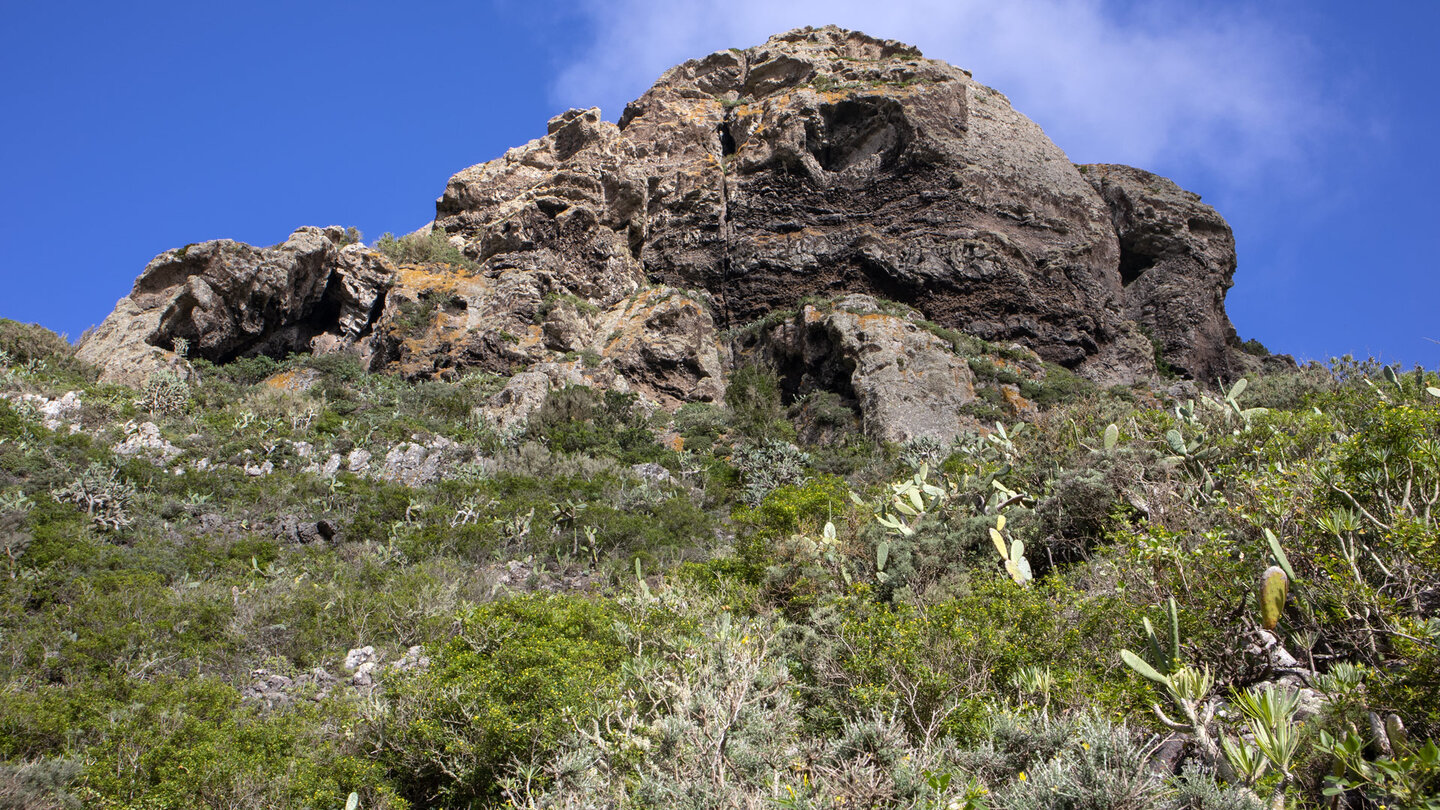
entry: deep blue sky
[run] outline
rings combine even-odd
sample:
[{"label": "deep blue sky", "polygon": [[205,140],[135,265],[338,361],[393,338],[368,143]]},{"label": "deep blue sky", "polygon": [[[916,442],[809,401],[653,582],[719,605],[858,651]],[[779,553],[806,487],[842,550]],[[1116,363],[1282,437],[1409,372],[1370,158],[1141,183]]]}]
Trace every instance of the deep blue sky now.
[{"label": "deep blue sky", "polygon": [[271,245],[302,224],[357,225],[372,239],[385,231],[406,232],[427,222],[448,175],[542,134],[547,118],[571,106],[599,105],[611,120],[667,66],[721,47],[751,45],[788,26],[832,22],[907,41],[971,71],[1039,123],[1078,162],[1128,162],[1171,177],[1215,205],[1237,231],[1240,265],[1227,307],[1241,334],[1305,360],[1345,353],[1440,366],[1440,279],[1431,236],[1440,232],[1440,160],[1435,159],[1440,3],[1390,3],[1083,0],[944,0],[694,4],[671,0],[411,2],[45,3],[8,1],[0,28],[0,154],[7,156],[0,193],[0,316],[39,323],[72,336],[102,320],[150,258],[170,247],[220,237]]}]

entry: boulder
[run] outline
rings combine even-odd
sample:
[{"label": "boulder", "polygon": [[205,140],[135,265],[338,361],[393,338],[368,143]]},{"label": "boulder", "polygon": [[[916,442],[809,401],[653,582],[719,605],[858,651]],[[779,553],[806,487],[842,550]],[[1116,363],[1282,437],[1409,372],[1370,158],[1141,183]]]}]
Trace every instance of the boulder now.
[{"label": "boulder", "polygon": [[[818,323],[800,323],[792,349],[850,358],[871,394],[853,387],[847,393],[875,436],[948,434],[951,407],[967,399],[967,378],[942,340],[930,358],[919,320],[1028,350],[1106,386],[1154,378],[1157,345],[1167,363],[1198,381],[1229,378],[1256,363],[1240,355],[1222,303],[1235,268],[1234,239],[1217,213],[1169,181],[1126,166],[1076,166],[1000,93],[903,43],[829,26],[791,30],[753,48],[717,52],[670,69],[612,125],[595,108],[570,110],[549,120],[546,135],[452,176],[436,204],[434,221],[407,238],[426,261],[393,262],[335,229],[302,228],[281,246],[259,248],[224,240],[169,251],[153,261],[107,321],[81,344],[80,358],[102,367],[102,380],[139,384],[157,370],[190,371],[175,349],[216,362],[262,353],[351,351],[369,367],[416,379],[457,376],[469,368],[521,377],[483,408],[502,429],[521,424],[561,377],[637,392],[645,403],[669,408],[724,399],[726,360],[741,350],[746,327],[808,303],[858,295],[897,301],[917,315],[824,311]],[[1010,411],[1031,414],[1029,403],[1011,396]],[[943,404],[947,416],[935,417],[921,403]],[[945,395],[931,373],[956,383]]]}]

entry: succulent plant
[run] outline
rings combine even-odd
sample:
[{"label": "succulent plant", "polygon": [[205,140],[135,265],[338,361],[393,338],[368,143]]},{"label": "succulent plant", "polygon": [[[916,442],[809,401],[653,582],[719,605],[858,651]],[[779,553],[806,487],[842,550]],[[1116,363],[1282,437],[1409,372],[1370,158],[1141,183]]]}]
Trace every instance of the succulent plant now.
[{"label": "succulent plant", "polygon": [[1030,564],[1024,555],[1024,543],[1017,538],[1012,538],[1008,544],[1003,533],[1006,523],[1005,515],[998,515],[996,521],[996,525],[989,530],[990,536],[1005,566],[1006,571],[1017,584],[1024,585],[1034,579]]}]

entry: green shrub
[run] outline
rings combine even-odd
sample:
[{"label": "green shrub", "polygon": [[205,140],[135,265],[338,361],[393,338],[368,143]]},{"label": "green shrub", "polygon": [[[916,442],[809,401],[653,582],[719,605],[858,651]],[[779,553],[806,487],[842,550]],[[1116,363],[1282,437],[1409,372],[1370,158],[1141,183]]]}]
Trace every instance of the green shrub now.
[{"label": "green shrub", "polygon": [[1045,373],[1042,380],[1023,379],[1019,384],[1021,394],[1042,408],[1078,402],[1097,391],[1095,384],[1067,369],[1052,363],[1044,363]]},{"label": "green shrub", "polygon": [[215,679],[159,677],[146,680],[116,679],[85,687],[53,686],[30,692],[7,691],[0,698],[0,759],[75,756],[80,767],[58,770],[59,788],[87,808],[197,807],[342,807],[349,792],[360,792],[368,807],[398,810],[408,806],[385,785],[382,770],[345,743],[345,732],[354,728],[353,713],[339,703],[314,704],[307,702],[268,714],[241,702],[237,691]]},{"label": "green shrub", "polygon": [[793,533],[805,530],[817,531],[827,520],[839,520],[849,507],[848,488],[844,480],[831,476],[819,476],[801,484],[793,484],[779,487],[768,493],[757,506],[739,509],[735,513],[735,519],[762,540],[770,542]]},{"label": "green shrub", "polygon": [[1270,357],[1272,353],[1262,342],[1257,339],[1252,338],[1246,340],[1241,343],[1239,348],[1245,353],[1256,357],[1263,358]]},{"label": "green shrub", "polygon": [[727,424],[726,415],[719,406],[711,403],[686,403],[679,408],[674,417],[673,430],[684,439],[686,449],[696,451],[704,451],[709,449],[725,430]]},{"label": "green shrub", "polygon": [[1148,750],[1125,725],[1112,723],[1096,715],[1084,714],[1077,718],[1052,721],[1044,717],[1027,719],[1045,737],[1051,729],[1061,732],[1057,747],[1029,745],[1016,778],[1007,778],[993,791],[995,805],[1006,810],[1150,810],[1159,806],[1168,792],[1167,785],[1151,766]]},{"label": "green shrub", "polygon": [[733,371],[727,384],[725,403],[729,413],[731,431],[739,436],[756,441],[792,441],[795,437],[794,427],[786,420],[778,377],[773,370],[759,365],[746,365]]},{"label": "green shrub", "polygon": [[395,262],[404,264],[445,263],[475,272],[480,266],[450,243],[446,232],[441,229],[432,229],[428,234],[414,234],[398,237],[388,232],[382,235],[375,244],[375,248]]},{"label": "green shrub", "polygon": [[619,509],[605,503],[591,503],[583,512],[577,524],[582,531],[586,526],[595,530],[595,553],[609,555],[624,564],[622,570],[633,572],[632,559],[639,558],[646,560],[646,568],[655,568],[649,562],[664,552],[678,558],[686,552],[698,552],[711,542],[714,521],[688,497],[670,497],[646,509]]},{"label": "green shrub", "polygon": [[460,615],[456,637],[432,650],[430,668],[399,683],[392,692],[393,713],[376,728],[375,742],[392,775],[408,797],[424,806],[470,806],[499,799],[499,780],[515,760],[543,759],[555,752],[560,740],[614,689],[627,650],[614,627],[621,614],[612,602],[549,595],[520,597],[478,606]]},{"label": "green shrub", "polygon": [[141,393],[141,397],[136,404],[152,415],[175,415],[183,413],[189,405],[190,397],[190,385],[172,371],[161,371],[151,375]]},{"label": "green shrub", "polygon": [[732,463],[740,475],[742,487],[740,494],[741,503],[751,506],[758,505],[768,493],[779,487],[796,484],[804,480],[810,460],[809,455],[790,443],[773,439],[752,443],[747,443],[737,448],[732,458]]},{"label": "green shrub", "polygon": [[551,392],[529,421],[526,436],[546,444],[551,450],[566,453],[584,453],[620,458],[630,464],[656,459],[663,450],[646,424],[643,416],[635,406],[637,395],[608,391],[601,392],[586,386],[572,385]]},{"label": "green shrub", "polygon": [[202,379],[208,379],[212,374],[240,386],[248,386],[256,384],[278,372],[282,367],[280,361],[266,355],[258,355],[251,357],[242,357],[221,365],[215,365],[199,358],[191,360],[191,364],[200,372]]},{"label": "green shrub", "polygon": [[401,808],[405,806],[383,782],[383,774],[374,763],[343,751],[337,740],[324,736],[325,726],[317,724],[318,709],[301,705],[292,710],[266,715],[241,704],[235,690],[208,678],[185,682],[141,684],[129,695],[130,702],[113,708],[88,751],[89,760],[81,784],[98,806],[130,807],[269,806],[342,807],[350,791],[363,793],[367,807]]},{"label": "green shrub", "polygon": [[0,765],[0,810],[77,810],[83,806],[73,791],[73,785],[81,773],[82,763],[66,759],[46,759],[30,763],[14,765]]},{"label": "green shrub", "polygon": [[37,324],[26,324],[0,317],[0,357],[8,357],[8,365],[17,368],[29,367],[51,374],[60,374],[64,380],[71,382],[94,379],[95,371],[74,357],[75,349],[63,337]]},{"label": "green shrub", "polygon": [[423,290],[414,298],[400,297],[395,300],[399,314],[393,322],[393,327],[403,333],[411,333],[428,327],[435,319],[437,313],[445,309],[457,306],[464,301],[452,293],[432,290]]}]

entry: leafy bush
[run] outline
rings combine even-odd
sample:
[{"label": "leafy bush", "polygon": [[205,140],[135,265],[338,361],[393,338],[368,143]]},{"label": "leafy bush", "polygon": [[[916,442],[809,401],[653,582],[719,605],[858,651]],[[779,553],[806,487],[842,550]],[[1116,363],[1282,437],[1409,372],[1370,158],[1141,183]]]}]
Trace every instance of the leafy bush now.
[{"label": "leafy bush", "polygon": [[766,440],[758,443],[746,444],[737,448],[732,458],[732,463],[740,474],[742,486],[740,497],[742,502],[750,506],[758,505],[768,493],[781,486],[796,484],[804,479],[810,456],[792,444],[776,440]]},{"label": "leafy bush", "polygon": [[727,423],[726,414],[717,406],[711,403],[686,403],[679,408],[674,417],[673,430],[683,438],[685,448],[694,451],[705,451],[711,448],[725,430]]},{"label": "leafy bush", "polygon": [[636,406],[637,395],[607,390],[602,392],[586,386],[571,385],[550,392],[542,405],[529,420],[526,435],[558,452],[611,456],[632,463],[654,460],[663,450],[647,426],[643,415]]},{"label": "leafy bush", "polygon": [[59,374],[64,381],[71,384],[93,380],[96,372],[74,357],[75,349],[64,338],[37,324],[26,324],[0,317],[0,357],[9,359],[0,364],[0,371],[5,366],[43,370],[50,374]]},{"label": "leafy bush", "polygon": [[1132,731],[1123,724],[1117,725],[1095,715],[1085,714],[1073,721],[1051,721],[1044,717],[1030,720],[1044,732],[1057,725],[1065,730],[1057,750],[1046,752],[1044,748],[1032,747],[1027,751],[1029,762],[1021,767],[1018,777],[994,792],[994,806],[1006,810],[1149,810],[1161,805],[1168,787],[1151,766],[1148,750],[1136,742]]},{"label": "leafy bush", "polygon": [[0,765],[0,810],[69,810],[82,807],[80,800],[73,795],[73,785],[81,771],[81,764],[72,760],[52,759],[17,765]]},{"label": "leafy bush", "polygon": [[732,372],[726,388],[725,403],[729,413],[731,430],[738,436],[757,442],[788,441],[795,439],[795,428],[786,420],[778,377],[773,370],[759,365],[740,366]]},{"label": "leafy bush", "polygon": [[190,386],[174,372],[162,371],[151,375],[141,393],[141,397],[135,404],[152,415],[174,415],[182,413],[188,407],[190,398]]},{"label": "leafy bush", "polygon": [[711,614],[695,632],[673,634],[665,645],[656,647],[626,667],[623,692],[605,707],[601,725],[609,734],[592,734],[584,724],[577,727],[563,756],[550,760],[535,758],[539,780],[512,779],[507,782],[507,795],[516,806],[561,807],[581,799],[609,806],[669,806],[695,808],[758,806],[758,799],[772,786],[774,777],[787,770],[797,753],[798,722],[784,659],[775,654],[775,629],[762,620],[736,619],[727,613]]},{"label": "leafy bush", "polygon": [[388,232],[382,235],[375,243],[375,248],[393,261],[404,264],[445,263],[471,271],[479,270],[479,265],[450,243],[446,231],[432,228],[427,234],[414,234],[398,237]]},{"label": "leafy bush", "polygon": [[1263,358],[1270,357],[1272,353],[1262,342],[1255,338],[1251,338],[1241,342],[1239,348],[1247,354],[1257,357]]},{"label": "leafy bush", "polygon": [[599,702],[613,694],[626,649],[614,626],[620,615],[614,603],[566,596],[531,596],[480,605],[459,616],[457,636],[431,651],[431,668],[394,686],[392,712],[377,721],[374,739],[387,766],[408,797],[421,805],[467,806],[500,798],[500,781],[515,760],[544,759],[556,752],[560,740]]},{"label": "leafy bush", "polygon": [[266,355],[257,355],[250,357],[242,357],[221,365],[214,365],[200,358],[192,359],[191,363],[200,373],[203,378],[207,378],[214,374],[238,386],[248,386],[256,384],[278,372],[282,368],[282,364],[274,358]]},{"label": "leafy bush", "polygon": [[[85,807],[292,806],[341,807],[352,790],[363,794],[367,807],[400,809],[407,806],[384,783],[380,768],[346,747],[339,728],[318,723],[322,707],[304,706],[267,715],[242,704],[236,691],[212,678],[162,678],[147,682],[117,682],[95,690],[69,689],[62,695],[0,701],[0,728],[24,726],[23,740],[37,740],[34,729],[49,728],[83,755],[79,769],[58,764],[44,779],[50,797],[70,796]],[[323,710],[335,721],[350,725],[345,709],[331,704]],[[39,775],[33,766],[18,773],[36,789]]]}]

